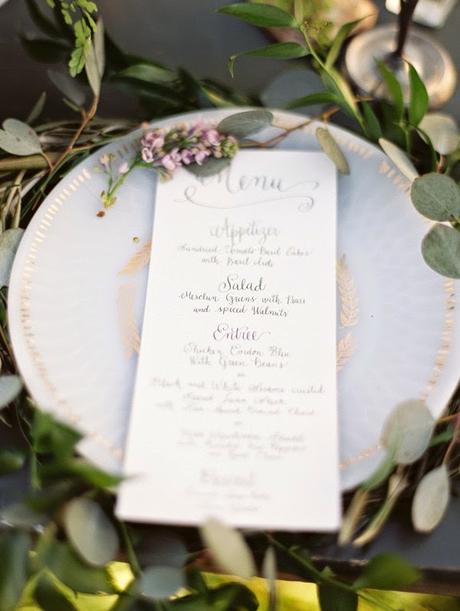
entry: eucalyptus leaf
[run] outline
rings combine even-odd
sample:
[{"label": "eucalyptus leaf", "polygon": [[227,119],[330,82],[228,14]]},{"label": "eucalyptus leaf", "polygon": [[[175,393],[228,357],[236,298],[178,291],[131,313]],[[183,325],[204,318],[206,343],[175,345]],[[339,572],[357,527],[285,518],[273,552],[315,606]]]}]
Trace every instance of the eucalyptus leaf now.
[{"label": "eucalyptus leaf", "polygon": [[23,122],[16,119],[8,119],[3,122],[3,130],[0,130],[0,148],[13,155],[23,156],[42,153],[42,149],[40,143],[39,138],[35,131],[30,126]]},{"label": "eucalyptus leaf", "polygon": [[409,71],[410,96],[408,112],[409,120],[412,125],[417,126],[423,118],[427,111],[429,106],[429,99],[426,87],[413,65],[409,64]]},{"label": "eucalyptus leaf", "polygon": [[244,2],[237,4],[229,4],[219,9],[220,13],[237,17],[242,20],[257,26],[264,27],[288,27],[297,28],[298,24],[293,16],[277,7],[267,4],[252,4]]},{"label": "eucalyptus leaf", "polygon": [[460,189],[457,184],[451,177],[433,172],[419,177],[413,182],[411,189],[411,198],[414,205],[421,214],[432,220],[442,221],[455,220],[460,220]]},{"label": "eucalyptus leaf", "polygon": [[295,59],[307,56],[309,52],[305,47],[295,42],[279,42],[263,47],[232,55],[229,60],[228,64],[231,75],[234,76],[234,65],[237,59],[244,56],[253,57],[262,57],[281,60]]},{"label": "eucalyptus leaf", "polygon": [[234,575],[247,579],[256,574],[256,569],[252,553],[241,534],[236,530],[228,526],[216,519],[210,519],[201,526],[200,531],[203,540],[205,544],[210,550],[215,560],[222,570]]},{"label": "eucalyptus leaf", "polygon": [[77,107],[82,107],[85,102],[85,93],[77,81],[69,76],[68,74],[59,72],[49,69],[47,73],[50,80],[63,95]]},{"label": "eucalyptus leaf", "polygon": [[360,576],[353,585],[357,589],[365,588],[386,589],[402,589],[412,585],[419,580],[421,576],[420,572],[404,559],[397,555],[392,553],[385,553],[372,558],[365,567]]},{"label": "eucalyptus leaf", "polygon": [[322,92],[314,93],[304,96],[295,99],[289,102],[286,106],[287,109],[292,109],[305,106],[320,104],[328,104],[337,103],[337,99],[336,95],[329,91],[324,91]]},{"label": "eucalyptus leaf", "polygon": [[320,584],[318,587],[318,599],[321,611],[356,611],[358,608],[358,596],[355,592],[346,590],[331,584]]},{"label": "eucalyptus leaf", "polygon": [[227,158],[208,158],[202,165],[194,164],[184,166],[187,171],[195,176],[200,177],[209,177],[218,174],[231,165],[231,160]]},{"label": "eucalyptus leaf", "polygon": [[40,607],[42,609],[48,611],[77,611],[77,607],[75,607],[63,593],[59,590],[57,585],[46,574],[42,574],[38,580],[37,584],[34,591],[34,598]]},{"label": "eucalyptus leaf", "polygon": [[0,476],[16,471],[22,468],[25,462],[25,455],[22,451],[14,449],[2,448],[0,450]]},{"label": "eucalyptus leaf", "polygon": [[155,600],[168,598],[176,593],[185,586],[185,578],[183,570],[176,567],[158,566],[154,566],[146,568],[141,577],[139,588],[143,595],[150,599]]},{"label": "eucalyptus leaf", "polygon": [[450,491],[449,476],[446,464],[443,464],[438,467],[426,473],[419,483],[414,496],[412,506],[412,520],[415,530],[426,533],[431,531],[439,525],[447,509],[450,498]]},{"label": "eucalyptus leaf", "polygon": [[328,129],[320,127],[316,129],[316,137],[322,149],[329,158],[333,161],[339,172],[346,175],[350,173],[350,169],[346,158],[339,145]]},{"label": "eucalyptus leaf", "polygon": [[443,155],[448,155],[454,152],[459,147],[459,133],[457,124],[454,118],[449,115],[441,113],[427,113],[424,117],[419,126],[429,137],[434,148],[437,152]]},{"label": "eucalyptus leaf", "polygon": [[8,405],[18,396],[22,389],[23,385],[21,379],[16,375],[4,375],[0,377],[0,410]]},{"label": "eucalyptus leaf", "polygon": [[97,25],[94,35],[94,45],[95,57],[99,75],[102,80],[103,74],[104,76],[106,62],[105,57],[105,31],[104,24],[102,18],[98,18]]},{"label": "eucalyptus leaf", "polygon": [[20,531],[11,531],[9,532],[3,532],[0,537],[0,609],[3,611],[13,611],[17,609],[17,604],[20,598],[27,579],[29,557],[29,552],[31,545],[31,541],[30,537],[27,533]]},{"label": "eucalyptus leaf", "polygon": [[112,523],[107,517],[101,507],[94,501],[88,498],[81,497],[72,500],[66,505],[64,516],[64,524],[68,538],[73,547],[86,562],[94,566],[104,566],[116,557],[119,545],[118,535]]},{"label": "eucalyptus leaf", "polygon": [[17,228],[9,229],[0,234],[0,287],[7,286],[9,285],[11,271],[15,256],[24,232],[23,229]]},{"label": "eucalyptus leaf", "polygon": [[35,122],[39,118],[43,111],[46,102],[47,96],[46,92],[42,92],[27,118],[27,123],[31,124]]},{"label": "eucalyptus leaf", "polygon": [[413,463],[421,457],[429,446],[430,441],[435,425],[435,421],[428,408],[424,402],[420,400],[408,400],[398,405],[389,415],[385,422],[381,439],[383,445],[392,455],[395,463],[404,465]]},{"label": "eucalyptus leaf", "polygon": [[229,116],[223,119],[217,126],[218,131],[225,134],[230,134],[238,138],[245,138],[258,132],[270,126],[273,121],[273,115],[270,111],[262,109],[257,110],[243,111]]},{"label": "eucalyptus leaf", "polygon": [[379,138],[378,142],[385,153],[400,171],[407,178],[411,181],[418,177],[418,173],[413,164],[404,152],[398,147],[387,139]]},{"label": "eucalyptus leaf", "polygon": [[85,50],[85,70],[88,81],[91,88],[95,97],[99,97],[101,88],[101,75],[99,71],[99,68],[94,45],[89,43]]},{"label": "eucalyptus leaf", "polygon": [[422,242],[422,252],[425,262],[436,272],[446,277],[460,279],[460,231],[451,227],[440,224],[435,224],[430,230],[424,238]]},{"label": "eucalyptus leaf", "polygon": [[171,567],[182,568],[187,561],[188,553],[187,549],[183,541],[177,533],[168,529],[153,530],[149,528],[145,531],[133,531],[132,537],[134,541],[135,549],[137,557],[142,566],[167,566]]},{"label": "eucalyptus leaf", "polygon": [[117,73],[117,77],[122,77],[135,79],[152,83],[174,83],[177,79],[176,75],[171,71],[165,68],[149,63],[138,63],[133,65],[132,65]]}]

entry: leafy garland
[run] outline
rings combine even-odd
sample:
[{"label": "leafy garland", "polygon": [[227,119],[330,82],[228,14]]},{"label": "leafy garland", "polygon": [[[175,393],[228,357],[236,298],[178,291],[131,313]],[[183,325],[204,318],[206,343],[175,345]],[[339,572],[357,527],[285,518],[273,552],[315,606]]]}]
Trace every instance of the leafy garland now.
[{"label": "leafy garland", "polygon": [[[120,478],[105,473],[77,455],[76,447],[81,435],[41,411],[27,395],[17,374],[6,323],[7,288],[11,266],[24,227],[47,193],[60,178],[95,149],[132,130],[134,125],[126,121],[109,122],[96,117],[105,65],[104,32],[100,21],[85,49],[85,71],[94,98],[87,109],[84,96],[76,82],[53,74],[53,81],[63,91],[68,103],[79,111],[80,120],[36,125],[46,100],[42,95],[25,123],[14,119],[6,120],[0,133],[0,148],[8,154],[0,157],[0,286],[0,356],[2,363],[0,402],[2,425],[19,431],[15,446],[0,450],[0,474],[9,476],[17,470],[27,476],[22,500],[0,511],[0,609],[13,611],[21,601],[34,600],[44,611],[76,610],[81,593],[118,595],[112,611],[177,608],[187,610],[256,610],[259,602],[244,584],[233,582],[214,587],[200,568],[210,567],[206,549],[211,551],[213,562],[226,572],[246,578],[258,572],[266,576],[270,611],[276,610],[276,566],[318,584],[318,595],[322,611],[341,608],[353,611],[361,598],[381,609],[392,609],[367,588],[403,588],[416,582],[421,576],[405,561],[392,554],[379,555],[370,561],[353,584],[336,576],[330,568],[318,568],[303,545],[287,536],[246,534],[250,547],[242,534],[216,521],[208,521],[197,534],[193,529],[177,531],[122,523],[113,516],[114,490]],[[384,145],[395,161],[407,170],[407,157],[390,149],[393,142],[401,145],[421,169],[437,171],[414,181],[413,199],[418,208],[452,224],[449,230],[457,231],[458,195],[446,173],[455,170],[459,149],[444,153],[434,142],[419,125],[426,111],[415,99],[423,86],[414,72],[412,102],[406,111],[392,77],[382,68],[393,102],[382,102],[374,111],[369,100],[357,99],[333,65],[352,24],[343,28],[325,57],[309,44],[308,27],[302,22],[301,3],[297,3],[295,16],[264,5],[229,5],[222,10],[258,25],[295,27],[305,35],[305,47],[284,43],[257,54],[290,57],[310,56],[328,88],[301,103],[331,103],[321,118],[328,120],[339,108],[345,110],[372,141],[385,136]],[[356,491],[349,504],[339,541],[363,545],[377,535],[401,496],[416,491],[411,509],[415,528],[425,533],[437,526],[449,502],[450,476],[458,474],[460,419],[457,403],[435,423],[425,405],[411,400],[396,407],[387,420],[382,437],[387,456],[375,474]],[[234,114],[217,132],[243,140],[272,122],[268,110]],[[137,60],[121,69],[158,86],[158,78],[183,79],[154,64]],[[332,157],[342,172],[348,171],[345,159],[327,127],[316,132],[322,148]],[[202,102],[221,105],[226,94],[204,82],[193,81],[193,92],[200,92]],[[124,583],[113,573],[112,559],[124,560],[130,568]],[[241,98],[228,93],[230,104]],[[277,138],[259,145],[273,146]],[[447,130],[447,140],[452,139],[452,130]],[[159,113],[166,110],[162,99]],[[440,193],[438,180],[445,182]]]}]

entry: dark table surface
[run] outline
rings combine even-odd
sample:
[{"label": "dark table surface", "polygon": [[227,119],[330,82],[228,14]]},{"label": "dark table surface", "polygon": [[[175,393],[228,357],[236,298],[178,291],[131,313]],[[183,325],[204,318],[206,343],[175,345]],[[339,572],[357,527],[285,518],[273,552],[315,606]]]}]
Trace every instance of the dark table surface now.
[{"label": "dark table surface", "polygon": [[[216,14],[216,9],[225,4],[226,0],[102,0],[99,2],[107,29],[118,44],[127,51],[159,61],[171,67],[183,66],[195,75],[215,78],[244,93],[260,95],[275,78],[283,74],[282,92],[271,86],[267,99],[275,101],[290,92],[292,98],[315,86],[312,78],[299,73],[297,67],[291,74],[292,63],[247,58],[239,64],[235,80],[230,79],[226,66],[229,54],[266,44],[266,36],[258,29],[233,19]],[[315,555],[345,572],[350,572],[369,557],[381,552],[396,551],[424,570],[427,576],[422,586],[429,591],[460,595],[460,498],[453,499],[446,517],[438,529],[429,537],[414,533],[409,524],[409,511],[402,509],[389,523],[380,537],[366,549],[338,548],[333,545],[323,545],[315,549]],[[44,90],[48,92],[47,114],[54,119],[64,114],[59,92],[47,81],[45,67],[27,56],[18,39],[18,32],[32,34],[34,30],[24,0],[9,0],[0,10],[0,120],[9,116],[25,117],[39,95]],[[102,100],[101,113],[107,116],[139,117],[139,108],[132,98],[109,89]],[[458,40],[460,21],[460,8],[458,4],[444,28],[430,33],[448,49],[456,64],[460,66],[460,47]],[[0,505],[7,503],[18,494],[22,482],[16,478],[2,478],[0,482]],[[444,109],[460,120],[460,89]],[[381,9],[380,21],[387,21],[395,18],[384,11],[382,2],[377,2]]]}]

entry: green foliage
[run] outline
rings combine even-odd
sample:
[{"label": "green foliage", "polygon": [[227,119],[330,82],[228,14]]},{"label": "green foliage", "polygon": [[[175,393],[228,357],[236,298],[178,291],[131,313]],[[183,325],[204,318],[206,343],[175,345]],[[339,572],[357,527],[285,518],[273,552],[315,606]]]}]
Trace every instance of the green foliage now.
[{"label": "green foliage", "polygon": [[276,43],[260,48],[247,51],[232,55],[229,60],[228,66],[231,75],[234,76],[234,66],[237,59],[244,56],[257,57],[262,57],[281,60],[296,59],[307,56],[310,52],[303,46],[294,42],[284,42]]},{"label": "green foliage", "polygon": [[[12,228],[4,231],[0,236],[0,287],[8,286],[12,267],[15,256],[24,232],[19,228]],[[2,399],[2,395],[8,388],[13,389],[19,385],[18,393],[22,385],[16,375],[15,377],[4,379],[0,378],[0,407],[5,406],[5,399]],[[5,397],[8,398],[8,392]]]},{"label": "green foliage", "polygon": [[460,221],[460,189],[455,181],[448,176],[435,173],[429,173],[418,178],[413,182],[411,190],[411,196],[412,202],[418,211],[423,215],[432,220],[441,221]]},{"label": "green foliage", "polygon": [[217,129],[219,132],[232,135],[237,138],[245,138],[253,135],[272,124],[273,118],[273,114],[267,110],[254,110],[234,114],[224,119],[218,124]]},{"label": "green foliage", "polygon": [[412,519],[414,526],[417,531],[426,533],[431,531],[438,526],[446,511],[450,500],[450,489],[449,474],[446,465],[444,464],[426,473],[418,484],[413,500],[412,507]]},{"label": "green foliage", "polygon": [[322,584],[318,586],[318,599],[321,611],[356,611],[358,607],[358,595],[353,591],[346,591],[334,585],[326,584]]},{"label": "green foliage", "polygon": [[395,554],[386,553],[376,556],[366,565],[361,575],[355,582],[354,587],[359,589],[364,588],[387,589],[400,589],[409,587],[418,581],[421,577],[420,573],[409,564],[406,560]]},{"label": "green foliage", "polygon": [[31,541],[30,537],[27,533],[19,531],[11,531],[0,534],[0,608],[3,611],[14,611],[20,598],[27,579],[29,559],[29,552],[31,545]]},{"label": "green foliage", "polygon": [[6,119],[3,123],[3,128],[0,132],[0,149],[12,154],[21,156],[30,155],[38,153],[42,153],[42,150],[39,138],[35,131],[27,124],[16,119]]},{"label": "green foliage", "polygon": [[337,142],[328,129],[320,127],[316,129],[316,137],[321,147],[326,154],[334,163],[340,173],[346,175],[350,173],[349,166],[345,156]]},{"label": "green foliage", "polygon": [[294,17],[289,13],[275,6],[268,4],[256,4],[240,3],[227,5],[218,10],[220,13],[233,16],[254,25],[262,27],[296,27],[299,25]]},{"label": "green foliage", "polygon": [[460,278],[460,233],[459,229],[439,224],[435,224],[430,230],[424,238],[422,242],[422,253],[425,261],[433,270],[444,276],[451,278]]}]

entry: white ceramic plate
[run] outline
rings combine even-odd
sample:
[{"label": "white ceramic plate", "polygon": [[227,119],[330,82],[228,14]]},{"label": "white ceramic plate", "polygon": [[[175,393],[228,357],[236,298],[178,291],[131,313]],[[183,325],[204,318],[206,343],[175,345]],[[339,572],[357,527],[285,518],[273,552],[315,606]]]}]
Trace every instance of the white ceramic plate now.
[{"label": "white ceramic plate", "polygon": [[[127,181],[115,206],[101,219],[95,215],[101,207],[99,195],[105,186],[104,176],[95,170],[101,151],[78,166],[55,189],[43,203],[27,229],[15,261],[9,293],[9,317],[12,342],[20,370],[36,402],[86,434],[80,450],[100,466],[112,470],[120,468],[137,358],[133,350],[142,316],[148,266],[142,266],[142,255],[135,256],[150,240],[154,206],[154,174],[148,170],[137,170]],[[377,148],[339,128],[330,127],[345,151],[352,173],[339,178],[338,282],[340,295],[338,315],[339,406],[343,488],[348,488],[368,477],[381,457],[378,442],[383,420],[396,403],[409,398],[424,398],[435,416],[443,410],[458,381],[460,357],[460,313],[455,309],[454,282],[440,277],[425,266],[420,253],[420,242],[429,225],[414,209],[408,197],[408,182]],[[313,124],[287,138],[279,148],[318,150]],[[181,121],[217,121],[236,110],[199,112],[170,118],[156,125],[172,125]],[[131,156],[138,133],[105,147],[104,151],[117,154],[117,161]],[[306,117],[276,112],[277,123],[286,126],[302,123]],[[272,127],[261,138],[276,133]]]}]

